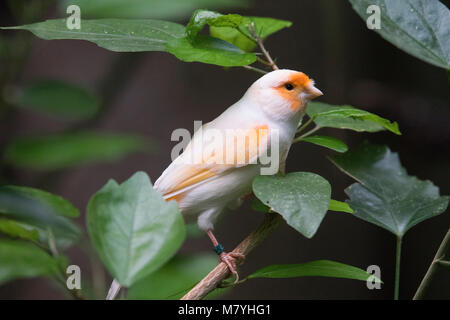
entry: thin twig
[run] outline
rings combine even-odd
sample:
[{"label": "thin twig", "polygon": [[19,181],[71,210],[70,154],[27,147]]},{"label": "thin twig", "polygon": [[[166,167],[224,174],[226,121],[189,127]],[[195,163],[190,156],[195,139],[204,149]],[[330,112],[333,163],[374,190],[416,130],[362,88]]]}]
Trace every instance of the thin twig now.
[{"label": "thin twig", "polygon": [[437,269],[437,265],[448,261],[444,261],[443,258],[448,258],[444,256],[450,247],[450,228],[446,234],[427,272],[425,276],[421,282],[419,287],[412,300],[419,300],[424,298],[425,294],[433,279]]},{"label": "thin twig", "polygon": [[301,139],[306,137],[317,131],[323,127],[321,127],[316,125],[314,128],[300,136]]},{"label": "thin twig", "polygon": [[[253,37],[254,36],[250,36],[244,32],[241,28],[242,27],[238,27],[237,30],[245,37],[256,44],[257,44],[256,38],[255,40]],[[248,27],[247,30],[248,32]]]},{"label": "thin twig", "polygon": [[[261,57],[256,57],[257,61],[260,62],[260,63],[265,65],[271,67],[270,63],[265,60],[260,58]],[[261,54],[263,55],[262,52]]]},{"label": "thin twig", "polygon": [[309,136],[315,132],[322,128],[322,127],[316,125],[314,128],[300,136],[296,137],[292,142],[292,144],[299,142],[304,138]]},{"label": "thin twig", "polygon": [[[247,256],[250,252],[272,233],[274,229],[278,226],[282,219],[280,215],[273,213],[267,213],[260,225],[243,240],[233,251]],[[192,289],[185,295],[180,300],[200,300],[219,286],[223,280],[227,278],[231,273],[225,263],[221,262],[204,278]]]},{"label": "thin twig", "polygon": [[303,125],[298,128],[296,132],[297,134],[304,130],[305,129],[315,120],[315,116],[313,116],[309,118],[308,121],[306,121]]},{"label": "thin twig", "polygon": [[398,300],[399,298],[399,294],[400,274],[400,270],[401,254],[402,242],[402,238],[401,236],[397,236],[396,241],[396,261],[395,274],[394,293],[394,300]]},{"label": "thin twig", "polygon": [[50,251],[54,257],[60,256],[57,248],[56,243],[53,232],[52,231],[50,227],[47,228],[48,243]]},{"label": "thin twig", "polygon": [[[258,62],[259,62],[264,65],[270,67],[274,70],[278,70],[279,68],[275,63],[269,53],[266,49],[263,44],[263,40],[257,33],[255,29],[255,24],[252,22],[251,24],[247,25],[247,32],[251,35],[249,36],[239,28],[238,27],[239,32],[249,39],[254,42],[258,45],[262,52],[263,53],[256,53],[258,54],[262,54],[267,59],[265,60],[258,57],[257,58]],[[244,66],[246,69],[257,72],[261,74],[264,74],[269,73],[264,70],[250,66]]]},{"label": "thin twig", "polygon": [[[67,285],[67,277],[66,270],[64,270],[63,265],[59,263],[58,264],[57,271],[60,273],[56,275],[55,274],[56,278],[55,279],[61,283],[61,284],[75,300],[83,300],[84,298],[81,294],[81,292],[77,289],[69,289]],[[48,238],[48,243],[50,250],[51,253],[54,258],[58,258],[60,256],[57,248],[55,238],[51,228],[47,228]]]},{"label": "thin twig", "polygon": [[266,49],[263,44],[263,40],[257,33],[255,29],[255,25],[253,22],[248,25],[248,30],[250,34],[256,42],[267,60],[268,64],[273,70],[278,70],[279,68],[278,67],[273,60],[269,53]]},{"label": "thin twig", "polygon": [[247,65],[246,66],[242,66],[246,69],[257,72],[258,73],[265,74],[269,73],[267,71],[254,67]]}]

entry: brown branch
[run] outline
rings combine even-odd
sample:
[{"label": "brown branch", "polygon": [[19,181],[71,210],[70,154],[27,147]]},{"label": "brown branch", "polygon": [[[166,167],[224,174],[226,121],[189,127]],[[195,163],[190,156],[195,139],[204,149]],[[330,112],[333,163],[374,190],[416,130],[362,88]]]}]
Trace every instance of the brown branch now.
[{"label": "brown branch", "polygon": [[244,68],[249,70],[254,71],[261,74],[267,74],[268,72],[264,70],[251,66],[247,65],[246,65],[242,67],[244,67]]},{"label": "brown branch", "polygon": [[274,70],[278,70],[279,68],[275,63],[269,53],[266,49],[263,44],[263,39],[258,35],[256,31],[255,25],[253,22],[248,26],[248,30],[251,35],[258,45],[266,59],[267,59],[267,65],[268,65]]},{"label": "brown branch", "polygon": [[[281,215],[274,213],[267,213],[264,219],[259,226],[244,239],[233,251],[234,252],[240,253],[246,256],[256,247],[272,233],[282,220]],[[204,278],[192,289],[185,295],[180,300],[200,300],[219,286],[222,281],[227,278],[230,274],[229,270],[225,263],[221,262]]]},{"label": "brown branch", "polygon": [[[274,70],[279,70],[279,68],[274,61],[265,47],[264,48],[263,39],[257,34],[256,30],[255,25],[253,22],[246,26],[247,30],[250,35],[250,37],[244,32],[241,31],[243,30],[238,29],[241,33],[251,40],[255,42],[259,47],[266,60],[257,57],[257,60],[261,63],[266,66],[268,66]],[[249,66],[243,66],[244,68],[260,73],[265,74],[269,72],[264,71],[264,70]]]}]

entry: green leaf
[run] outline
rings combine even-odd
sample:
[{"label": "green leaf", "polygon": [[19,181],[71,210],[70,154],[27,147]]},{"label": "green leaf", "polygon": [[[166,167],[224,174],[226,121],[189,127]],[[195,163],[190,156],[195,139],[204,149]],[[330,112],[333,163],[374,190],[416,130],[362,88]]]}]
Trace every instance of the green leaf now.
[{"label": "green leaf", "polygon": [[315,234],[327,211],[330,201],[331,191],[331,187],[327,180],[316,174],[305,172],[296,172],[281,176],[259,176],[254,179],[253,184],[253,189],[255,196],[274,211],[282,215],[288,224],[309,239]]},{"label": "green leaf", "polygon": [[331,199],[330,202],[330,204],[328,210],[331,211],[343,212],[350,213],[354,213],[353,209],[347,204],[347,203]]},{"label": "green leaf", "polygon": [[80,87],[64,82],[53,80],[42,80],[34,83],[23,88],[17,102],[21,106],[30,109],[54,115],[71,119],[86,119],[95,115],[99,107],[99,99],[95,96]]},{"label": "green leaf", "polygon": [[213,269],[217,265],[218,261],[217,255],[213,254],[206,254],[202,253],[188,256],[176,256],[161,268],[139,281],[130,288],[128,292],[128,299],[135,299],[156,300],[165,299],[179,299],[190,289]]},{"label": "green leaf", "polygon": [[199,35],[191,42],[186,38],[172,40],[167,45],[167,50],[181,60],[187,62],[199,62],[218,65],[227,67],[248,65],[256,61],[256,55],[244,52],[235,46],[225,41],[212,37],[201,35]]},{"label": "green leaf", "polygon": [[263,17],[245,17],[241,25],[241,29],[242,29],[244,33],[250,36],[250,34],[247,29],[249,24],[253,23],[255,27],[255,32],[260,38],[265,39],[270,35],[283,29],[291,26],[292,22],[285,20]]},{"label": "green leaf", "polygon": [[81,10],[82,18],[134,18],[132,19],[141,18],[166,19],[184,18],[192,13],[195,9],[204,7],[212,9],[225,8],[248,7],[248,0],[242,0],[168,0],[94,0],[63,0],[60,5],[61,13],[66,15],[66,10],[69,5],[74,4],[79,6]]},{"label": "green leaf", "polygon": [[201,31],[206,24],[211,26],[224,27],[228,27],[237,28],[241,23],[243,19],[241,15],[233,14],[223,15],[217,12],[206,10],[200,9],[195,11],[191,17],[186,29],[187,38],[192,42],[196,38],[197,34]]},{"label": "green leaf", "polygon": [[446,210],[449,200],[449,196],[439,196],[439,189],[429,181],[423,181],[408,175],[406,171],[401,165],[398,154],[392,152],[385,146],[372,145],[366,142],[356,149],[343,154],[331,157],[331,161],[344,172],[359,182],[352,185],[345,190],[350,198],[348,202],[357,217],[386,229],[400,237],[404,235],[410,228],[422,221],[440,214]]},{"label": "green leaf", "polygon": [[50,276],[56,274],[59,262],[58,260],[52,257],[45,252],[34,245],[33,244],[20,241],[16,241],[0,239],[0,284],[19,278],[27,278],[41,276]]},{"label": "green leaf", "polygon": [[184,240],[185,232],[184,222],[175,201],[166,202],[162,197],[153,187],[147,175],[142,172],[138,172],[120,186],[112,179],[90,199],[87,209],[87,224],[90,237],[93,244],[101,259],[113,277],[117,279],[121,285],[128,287],[156,270],[169,260],[178,249]]},{"label": "green leaf", "polygon": [[320,127],[327,127],[345,129],[349,129],[357,131],[363,131],[374,132],[384,130],[388,130],[396,134],[400,135],[400,133],[397,122],[391,122],[388,120],[366,111],[349,106],[332,106],[324,103],[312,102],[308,104],[307,113],[309,117],[314,117],[314,122]]},{"label": "green leaf", "polygon": [[372,13],[367,13],[367,8],[371,5],[377,5],[380,10],[380,14],[381,22],[380,29],[375,29],[382,37],[397,47],[418,58],[433,65],[447,69],[450,69],[450,11],[446,6],[437,0],[414,0],[402,1],[370,0],[349,0],[355,10],[365,22]]},{"label": "green leaf", "polygon": [[127,154],[141,150],[146,147],[145,141],[141,138],[134,135],[106,133],[84,132],[75,132],[45,136],[23,137],[11,142],[7,147],[4,154],[4,160],[8,163],[12,165],[38,170],[54,170],[104,161],[113,161],[121,158]]},{"label": "green leaf", "polygon": [[0,232],[8,235],[15,238],[19,238],[27,240],[35,241],[39,241],[40,238],[37,230],[31,227],[26,227],[25,225],[9,219],[0,218]]},{"label": "green leaf", "polygon": [[[353,211],[347,203],[331,199],[330,202],[328,210],[331,211],[345,212],[349,213],[353,213]],[[251,204],[251,208],[256,211],[266,213],[273,212],[270,208],[263,203],[257,198],[253,198]]]},{"label": "green leaf", "polygon": [[340,140],[336,138],[327,136],[316,135],[314,136],[310,136],[303,138],[302,138],[298,141],[304,141],[308,142],[334,150],[338,152],[345,152],[349,149],[348,148],[346,144]]},{"label": "green leaf", "polygon": [[185,29],[182,25],[166,21],[154,20],[148,19],[144,20],[110,19],[102,19],[92,20],[82,19],[81,24],[81,29],[68,29],[66,25],[66,19],[54,19],[27,25],[3,28],[4,29],[16,29],[27,30],[39,37],[46,40],[67,39],[71,39],[86,40],[95,43],[99,46],[112,51],[123,52],[154,51],[166,51],[166,45],[169,40],[185,37]]},{"label": "green leaf", "polygon": [[267,213],[272,212],[270,208],[263,203],[258,198],[254,198],[253,200],[252,198],[251,206],[252,210],[256,210],[255,211]]},{"label": "green leaf", "polygon": [[[74,207],[70,202],[63,198],[43,190],[29,187],[8,185],[9,186],[0,186],[0,191],[9,192],[13,193],[14,195],[22,197],[24,199],[29,199],[37,202],[45,206],[53,213],[57,215],[73,218],[77,218],[80,214],[79,210]],[[12,210],[7,207],[5,207],[0,204],[0,212],[5,213],[13,213],[14,209]]]},{"label": "green leaf", "polygon": [[214,37],[221,39],[233,44],[246,52],[250,52],[255,49],[257,45],[254,41],[250,40],[252,37],[248,31],[248,26],[252,23],[254,24],[256,33],[264,40],[270,35],[292,25],[290,21],[261,17],[244,17],[238,29],[224,26],[210,26],[210,34]]},{"label": "green leaf", "polygon": [[253,63],[257,58],[254,54],[246,53],[233,45],[222,40],[206,36],[197,37],[192,43],[186,39],[184,26],[166,21],[152,20],[101,19],[95,20],[82,20],[82,26],[80,30],[75,29],[71,30],[67,29],[64,19],[58,19],[22,26],[3,28],[7,29],[18,29],[29,30],[39,37],[47,40],[58,39],[75,39],[91,41],[104,48],[114,51],[124,52],[147,51],[168,51],[181,60],[188,62],[194,61],[225,66],[240,66]]},{"label": "green leaf", "polygon": [[27,187],[11,186],[0,186],[0,214],[5,215],[7,219],[12,219],[20,223],[23,227],[37,230],[39,234],[39,240],[44,243],[48,243],[48,233],[51,229],[57,246],[64,249],[78,241],[81,235],[81,230],[66,217],[74,218],[79,215],[79,211],[69,202],[61,197],[49,193],[42,190]]},{"label": "green leaf", "polygon": [[210,35],[215,38],[221,39],[230,43],[234,45],[240,49],[246,52],[251,52],[255,49],[257,45],[254,41],[250,39],[241,32],[235,28],[227,27],[218,27],[210,26]]},{"label": "green leaf", "polygon": [[352,279],[366,281],[370,276],[376,282],[381,283],[380,279],[359,268],[334,261],[324,260],[318,260],[301,264],[271,265],[263,268],[255,272],[248,277],[249,279],[256,278],[289,278],[309,276],[317,276]]}]

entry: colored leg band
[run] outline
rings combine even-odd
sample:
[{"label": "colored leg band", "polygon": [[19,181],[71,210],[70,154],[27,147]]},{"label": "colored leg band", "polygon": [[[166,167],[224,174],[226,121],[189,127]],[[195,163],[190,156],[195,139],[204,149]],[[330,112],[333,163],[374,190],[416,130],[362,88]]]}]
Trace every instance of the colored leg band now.
[{"label": "colored leg band", "polygon": [[218,244],[218,245],[214,247],[214,251],[219,255],[223,252],[224,252],[224,247],[220,244]]}]

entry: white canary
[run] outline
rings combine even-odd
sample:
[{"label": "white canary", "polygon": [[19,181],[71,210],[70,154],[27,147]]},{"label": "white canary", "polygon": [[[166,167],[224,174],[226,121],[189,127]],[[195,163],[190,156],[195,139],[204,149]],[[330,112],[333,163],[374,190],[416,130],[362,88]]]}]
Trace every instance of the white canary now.
[{"label": "white canary", "polygon": [[[267,164],[263,164],[261,160],[263,154],[268,154],[270,158],[284,168],[285,161],[299,122],[305,112],[306,104],[323,93],[314,86],[314,81],[301,72],[290,70],[275,70],[263,76],[253,83],[240,100],[231,106],[215,119],[205,125],[195,133],[191,141],[182,154],[171,163],[154,184],[155,189],[162,193],[166,200],[176,200],[184,218],[196,217],[199,228],[208,234],[221,260],[226,263],[232,273],[237,277],[236,260],[244,257],[234,252],[226,253],[212,233],[216,220],[227,207],[236,207],[242,202],[242,198],[251,192],[252,181]],[[244,137],[244,143],[239,145],[238,138]]]}]

